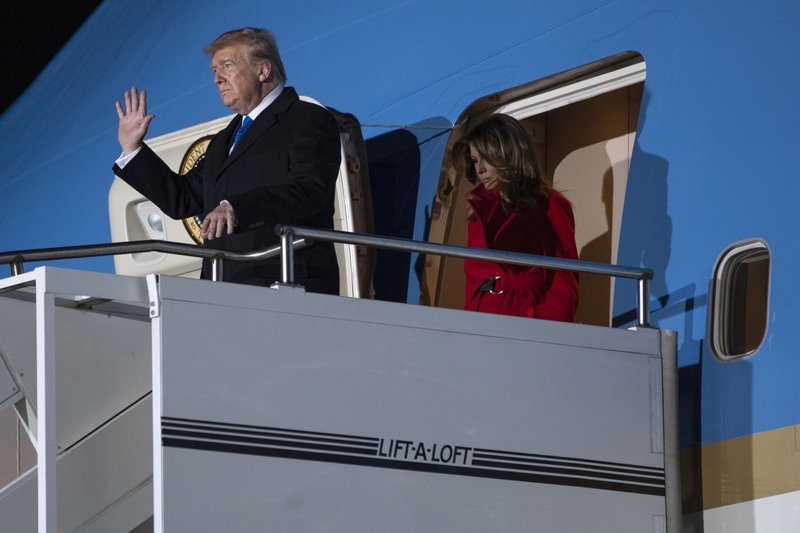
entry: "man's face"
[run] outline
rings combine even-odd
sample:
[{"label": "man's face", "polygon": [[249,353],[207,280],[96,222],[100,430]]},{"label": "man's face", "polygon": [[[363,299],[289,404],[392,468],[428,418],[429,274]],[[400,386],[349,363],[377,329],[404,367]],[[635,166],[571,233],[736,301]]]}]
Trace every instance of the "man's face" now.
[{"label": "man's face", "polygon": [[232,45],[218,50],[212,57],[211,68],[214,75],[214,82],[218,88],[223,104],[227,107],[242,115],[247,114],[259,104],[268,91],[264,92],[265,84],[259,78],[265,80],[268,75],[267,64],[256,66],[251,65],[247,57],[244,45]]}]

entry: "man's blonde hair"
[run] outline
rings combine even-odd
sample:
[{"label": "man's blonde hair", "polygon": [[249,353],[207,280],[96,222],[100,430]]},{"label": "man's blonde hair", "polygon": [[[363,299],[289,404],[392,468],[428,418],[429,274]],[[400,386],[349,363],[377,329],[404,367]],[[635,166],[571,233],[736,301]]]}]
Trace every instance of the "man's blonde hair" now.
[{"label": "man's blonde hair", "polygon": [[286,72],[281,59],[276,39],[270,31],[263,28],[244,27],[240,29],[229,31],[221,35],[205,48],[204,52],[212,57],[219,50],[226,47],[236,45],[245,45],[248,60],[253,66],[264,60],[270,62],[271,68],[269,81],[279,84],[285,84],[287,80]]}]

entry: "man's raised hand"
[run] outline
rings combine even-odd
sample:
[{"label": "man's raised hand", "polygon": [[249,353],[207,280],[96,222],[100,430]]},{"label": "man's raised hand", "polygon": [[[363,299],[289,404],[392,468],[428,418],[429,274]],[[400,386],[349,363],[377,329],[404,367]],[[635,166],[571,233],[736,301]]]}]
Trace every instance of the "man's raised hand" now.
[{"label": "man's raised hand", "polygon": [[133,86],[130,91],[125,91],[124,96],[124,101],[125,107],[124,111],[119,101],[115,101],[116,110],[119,118],[118,139],[123,151],[123,155],[127,155],[140,147],[147,132],[154,115],[147,114],[146,91],[142,90],[140,94],[137,87]]}]

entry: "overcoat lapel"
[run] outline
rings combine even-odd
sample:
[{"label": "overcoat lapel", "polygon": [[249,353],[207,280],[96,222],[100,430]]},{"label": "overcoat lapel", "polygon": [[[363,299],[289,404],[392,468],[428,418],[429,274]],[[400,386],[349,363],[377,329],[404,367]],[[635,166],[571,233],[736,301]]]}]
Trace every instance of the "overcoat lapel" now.
[{"label": "overcoat lapel", "polygon": [[[290,106],[298,98],[293,88],[289,87],[284,89],[280,96],[261,113],[242,137],[232,152],[225,159],[219,171],[215,177],[215,181],[219,180],[224,171],[236,161],[240,157],[263,135],[279,122],[280,117]],[[233,135],[233,131],[236,131],[241,121],[241,116],[239,116],[232,122],[233,129],[227,135]]]},{"label": "overcoat lapel", "polygon": [[219,178],[226,163],[230,141],[241,123],[241,116],[237,115],[228,125],[224,130],[220,131],[212,141],[207,150],[204,165],[206,179],[211,178],[211,183],[216,183]]}]

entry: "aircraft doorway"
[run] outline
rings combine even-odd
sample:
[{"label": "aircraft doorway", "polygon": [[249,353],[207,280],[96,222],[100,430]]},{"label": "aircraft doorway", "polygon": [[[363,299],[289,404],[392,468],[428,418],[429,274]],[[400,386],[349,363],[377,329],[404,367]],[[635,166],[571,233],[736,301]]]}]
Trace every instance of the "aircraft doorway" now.
[{"label": "aircraft doorway", "polygon": [[[466,194],[473,186],[455,175],[450,159],[451,146],[469,131],[473,125],[492,113],[504,113],[519,119],[532,139],[546,179],[572,203],[576,221],[576,239],[580,259],[606,263],[616,263],[625,192],[645,80],[645,61],[638,52],[626,52],[552,76],[481,98],[469,106],[459,117],[448,141],[432,213],[429,241],[462,245],[466,245]],[[426,260],[421,292],[421,303],[451,308],[463,308],[464,300],[463,260],[428,256]],[[612,318],[614,280],[606,277],[581,274],[581,290],[577,319],[579,323],[609,326]]]}]

